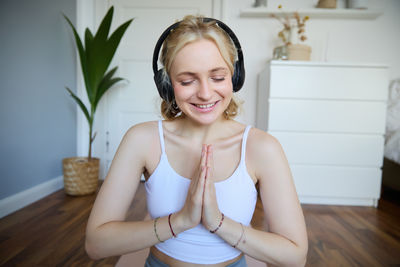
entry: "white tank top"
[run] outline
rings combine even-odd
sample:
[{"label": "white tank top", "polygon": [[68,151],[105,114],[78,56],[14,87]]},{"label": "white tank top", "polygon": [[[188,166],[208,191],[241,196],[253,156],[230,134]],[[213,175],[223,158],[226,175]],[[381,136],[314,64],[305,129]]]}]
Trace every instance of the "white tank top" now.
[{"label": "white tank top", "polygon": [[[211,234],[201,223],[193,228],[178,234],[176,238],[172,238],[155,245],[157,249],[169,256],[181,261],[199,264],[214,264],[230,260],[238,256],[241,252],[227,243],[216,234]],[[161,150],[160,160],[157,167],[145,184],[148,212],[152,218],[163,217],[181,210],[185,202],[190,182],[189,179],[178,174],[169,164],[165,150],[162,121],[158,121]],[[241,149],[241,157],[240,162],[233,174],[225,180],[215,183],[217,201],[220,211],[233,220],[241,223],[246,226],[250,224],[254,211],[257,199],[257,192],[253,181],[247,171],[245,161],[245,156],[247,136],[251,126],[247,126],[243,135]]]}]

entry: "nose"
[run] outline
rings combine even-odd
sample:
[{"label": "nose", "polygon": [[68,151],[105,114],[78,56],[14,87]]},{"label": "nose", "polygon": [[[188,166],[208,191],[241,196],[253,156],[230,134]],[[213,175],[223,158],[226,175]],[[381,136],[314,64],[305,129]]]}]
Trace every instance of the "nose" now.
[{"label": "nose", "polygon": [[212,89],[207,79],[200,81],[198,90],[197,94],[198,98],[202,99],[203,100],[207,100],[211,99],[212,95]]}]

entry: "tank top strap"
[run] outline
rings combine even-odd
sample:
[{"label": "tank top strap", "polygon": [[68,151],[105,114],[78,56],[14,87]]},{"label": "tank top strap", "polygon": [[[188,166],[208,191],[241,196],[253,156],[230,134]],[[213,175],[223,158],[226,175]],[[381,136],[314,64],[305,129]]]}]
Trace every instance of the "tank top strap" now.
[{"label": "tank top strap", "polygon": [[162,155],[166,154],[165,153],[165,151],[164,136],[163,131],[162,120],[159,120],[158,123],[159,136],[160,140],[161,150]]},{"label": "tank top strap", "polygon": [[244,163],[245,162],[246,146],[249,130],[250,130],[252,126],[251,125],[247,125],[244,132],[242,139],[241,154],[241,163]]}]

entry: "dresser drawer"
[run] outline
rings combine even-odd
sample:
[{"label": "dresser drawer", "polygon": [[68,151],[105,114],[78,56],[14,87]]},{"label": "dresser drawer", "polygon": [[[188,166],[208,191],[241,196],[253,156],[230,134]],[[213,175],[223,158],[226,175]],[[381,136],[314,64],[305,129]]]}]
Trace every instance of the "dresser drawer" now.
[{"label": "dresser drawer", "polygon": [[277,138],[281,144],[285,152],[290,164],[301,164],[324,165],[329,165],[334,166],[338,165],[347,166],[381,167],[383,163],[384,141],[384,137],[376,135],[335,134],[325,133],[327,134],[315,133],[277,132],[271,131],[269,133]]},{"label": "dresser drawer", "polygon": [[387,97],[388,79],[387,68],[369,67],[345,66],[313,65],[293,65],[278,63],[271,63],[270,76],[270,98],[299,98],[322,99],[338,99],[361,100],[379,100],[386,101]]},{"label": "dresser drawer", "polygon": [[377,168],[365,168],[334,166],[325,166],[293,165],[291,168],[297,192],[300,196],[324,197],[347,198],[373,198],[378,199],[380,195],[381,174],[381,170]]},{"label": "dresser drawer", "polygon": [[268,129],[271,131],[295,131],[318,132],[358,133],[371,134],[385,134],[386,110],[386,106],[385,102],[363,101],[365,102],[355,101],[345,101],[305,100],[280,99],[269,99],[269,109],[268,118],[264,118],[268,121]]}]

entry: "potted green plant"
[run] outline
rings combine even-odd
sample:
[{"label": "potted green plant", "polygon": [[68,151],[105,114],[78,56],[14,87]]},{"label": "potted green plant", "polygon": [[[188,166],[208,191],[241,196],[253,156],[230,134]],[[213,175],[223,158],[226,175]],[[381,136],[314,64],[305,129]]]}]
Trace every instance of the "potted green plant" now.
[{"label": "potted green plant", "polygon": [[115,84],[123,79],[119,77],[114,77],[117,67],[107,71],[113,57],[120,42],[122,37],[133,19],[129,20],[121,25],[109,36],[109,34],[114,10],[112,6],[103,19],[94,37],[87,27],[85,31],[84,45],[81,40],[73,24],[64,13],[64,17],[72,28],[79,56],[83,78],[88,99],[89,105],[87,108],[82,100],[67,87],[66,89],[79,106],[87,119],[89,127],[89,140],[88,157],[73,157],[63,159],[64,185],[65,192],[70,195],[83,195],[92,193],[96,191],[98,186],[99,166],[99,158],[92,158],[92,144],[96,136],[93,132],[93,126],[96,109],[103,95]]}]

